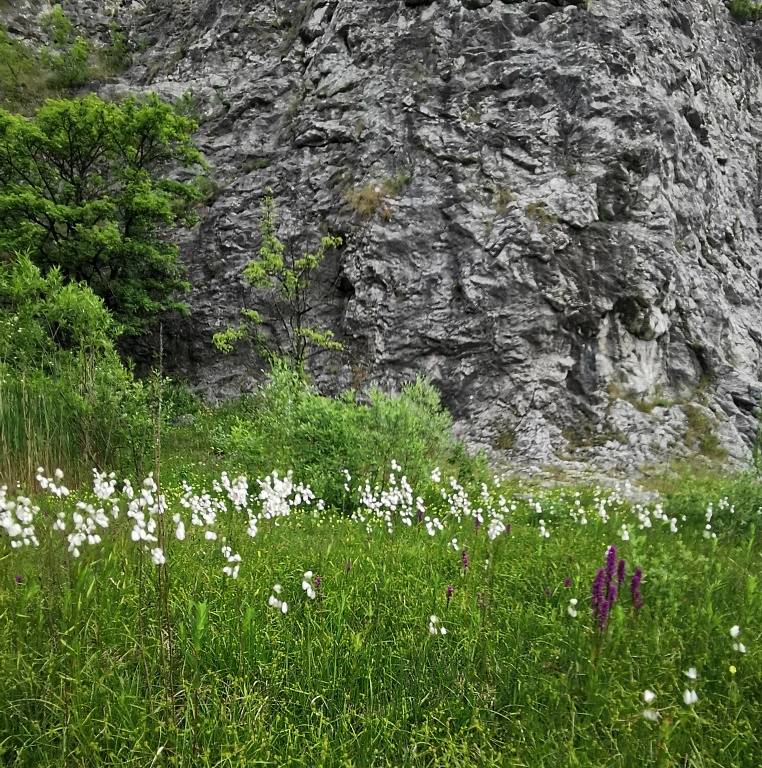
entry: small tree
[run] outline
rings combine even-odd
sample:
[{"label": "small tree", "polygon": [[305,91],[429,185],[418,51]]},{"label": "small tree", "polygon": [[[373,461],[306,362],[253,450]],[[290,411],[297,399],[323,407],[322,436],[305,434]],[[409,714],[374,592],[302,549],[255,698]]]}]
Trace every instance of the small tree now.
[{"label": "small tree", "polygon": [[227,329],[213,336],[213,344],[225,354],[232,352],[239,341],[249,338],[253,340],[267,359],[281,358],[301,371],[308,359],[323,352],[342,349],[343,345],[335,339],[331,331],[314,324],[312,319],[316,306],[314,294],[314,278],[328,251],[342,245],[342,238],[335,236],[323,236],[316,251],[296,256],[277,236],[276,208],[269,188],[261,206],[262,218],[260,226],[261,242],[257,259],[252,260],[244,269],[244,277],[255,288],[263,289],[266,302],[272,314],[269,320],[274,329],[268,336],[263,331],[264,318],[259,311],[248,309],[240,310],[245,323]]},{"label": "small tree", "polygon": [[106,102],[92,94],[76,100],[50,100],[30,119],[0,110],[0,252],[27,252],[44,271],[58,265],[64,277],[79,282],[86,281],[130,334],[143,333],[161,311],[185,307],[175,296],[188,287],[178,260],[178,247],[169,240],[170,228],[195,223],[194,203],[201,197],[195,182],[177,180],[178,172],[204,166],[202,157],[190,139],[196,124],[153,96],[141,102],[131,98],[119,103]]}]

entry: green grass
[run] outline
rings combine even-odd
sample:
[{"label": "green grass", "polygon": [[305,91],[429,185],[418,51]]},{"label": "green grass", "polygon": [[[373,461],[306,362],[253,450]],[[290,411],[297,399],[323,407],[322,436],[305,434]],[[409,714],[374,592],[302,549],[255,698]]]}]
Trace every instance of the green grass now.
[{"label": "green grass", "polygon": [[[746,502],[714,513],[715,539],[703,537],[706,504],[725,495],[726,487],[696,487],[694,495],[666,491],[666,515],[680,517],[677,534],[660,520],[641,532],[635,508],[616,500],[605,503],[610,520],[600,520],[601,492],[591,488],[534,493],[528,488],[507,488],[512,530],[491,543],[469,516],[459,523],[430,495],[429,513],[446,521],[445,530],[429,537],[424,525],[369,526],[339,515],[300,513],[274,521],[261,520],[255,539],[245,534],[246,514],[221,512],[215,529],[243,559],[237,581],[222,575],[221,541],[207,542],[177,502],[179,477],[210,477],[200,449],[186,434],[187,461],[168,464],[169,515],[181,511],[189,533],[182,543],[167,535],[165,568],[155,568],[148,553],[129,539],[130,521],[122,514],[78,560],[67,556],[62,532],[49,530],[57,511],[74,503],[45,496],[37,522],[40,547],[12,550],[0,541],[0,761],[7,766],[350,766],[710,766],[759,768],[762,758],[758,728],[762,708],[762,598],[759,589],[760,554],[754,479],[743,480]],[[590,585],[610,543],[616,543],[630,573],[636,564],[644,568],[643,610],[634,611],[626,587],[605,633],[599,633],[590,611]],[[699,670],[698,703],[690,709],[681,702],[691,665]],[[274,583],[281,583],[290,608],[285,616],[267,605]],[[310,601],[300,586],[306,569],[321,577],[318,599]],[[657,724],[642,718],[644,690],[656,691]],[[733,651],[729,628],[739,623],[747,653]],[[431,637],[426,628],[431,614],[438,615],[449,634]],[[464,572],[460,553],[447,546],[454,536],[467,550],[471,566]],[[579,599],[577,618],[566,613],[571,596]],[[538,519],[545,519],[551,538],[539,538]],[[621,523],[629,525],[630,539],[620,540]],[[448,605],[447,585],[455,589]]]},{"label": "green grass", "polygon": [[0,376],[0,477],[6,481],[21,481],[28,485],[33,481],[38,465],[76,467],[79,463],[83,448],[77,423],[78,414],[71,401],[71,394],[66,385],[58,386],[55,382],[41,381],[33,376],[21,377],[2,372]]}]

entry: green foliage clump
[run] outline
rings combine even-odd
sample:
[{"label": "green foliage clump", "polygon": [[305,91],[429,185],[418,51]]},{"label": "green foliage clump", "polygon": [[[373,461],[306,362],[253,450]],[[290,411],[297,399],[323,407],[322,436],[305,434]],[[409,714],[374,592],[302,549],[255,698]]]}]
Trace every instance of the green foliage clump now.
[{"label": "green foliage clump", "polygon": [[451,436],[451,416],[442,408],[437,390],[421,379],[404,387],[399,395],[389,396],[377,390],[370,392],[368,403],[360,403],[351,391],[338,398],[325,397],[316,393],[298,372],[276,363],[271,373],[269,382],[248,405],[249,413],[235,422],[218,447],[248,471],[264,474],[276,469],[282,473],[293,470],[297,478],[308,478],[313,490],[331,506],[342,509],[346,501],[344,469],[356,480],[368,479],[372,485],[383,480],[393,461],[397,461],[412,484],[425,481],[432,466],[437,465],[462,477],[481,477],[485,474],[484,465],[479,459],[470,459]]},{"label": "green foliage clump", "polygon": [[129,44],[125,34],[116,23],[112,23],[109,28],[109,41],[108,45],[98,51],[98,55],[102,68],[105,73],[119,73],[124,71],[129,68],[132,58]]},{"label": "green foliage clump", "polygon": [[52,42],[42,50],[42,62],[50,73],[50,85],[56,89],[72,89],[81,87],[87,84],[91,76],[90,62],[91,46],[85,38],[76,34],[72,23],[64,13],[61,7],[58,3],[50,12],[43,17],[43,28]]},{"label": "green foliage clump", "polygon": [[184,308],[175,295],[187,288],[175,245],[167,237],[168,228],[181,225],[190,226],[195,220],[194,205],[200,195],[194,183],[177,180],[177,167],[188,169],[203,166],[202,157],[190,139],[196,125],[154,96],[142,101],[131,98],[119,103],[106,102],[94,95],[72,100],[50,100],[30,119],[0,110],[0,252],[29,252],[34,262],[44,270],[59,267],[64,278],[88,284],[129,333],[143,333],[161,311]]},{"label": "green foliage clump", "polygon": [[728,7],[731,14],[735,19],[741,22],[756,21],[762,17],[762,3],[751,0],[731,0]]},{"label": "green foliage clump", "polygon": [[12,38],[4,27],[0,26],[0,108],[15,111],[25,111],[36,102],[40,94],[48,94],[47,75],[43,70],[38,56],[34,50],[22,41]]},{"label": "green foliage clump", "polygon": [[25,114],[32,112],[44,99],[58,95],[66,95],[104,77],[122,72],[129,67],[131,60],[130,45],[124,32],[115,22],[110,26],[108,45],[100,46],[77,34],[71,21],[63,12],[60,5],[56,5],[50,12],[42,17],[42,30],[50,42],[38,50],[26,41],[12,37],[4,26],[0,25],[0,108]]},{"label": "green foliage clump", "polygon": [[266,292],[266,305],[271,308],[270,325],[276,328],[266,335],[261,329],[265,319],[259,311],[248,309],[241,310],[245,325],[228,328],[214,335],[213,342],[220,351],[227,354],[232,352],[238,342],[250,338],[254,340],[263,355],[269,360],[280,359],[301,370],[308,359],[323,352],[341,350],[344,346],[335,339],[330,330],[314,324],[312,318],[315,309],[314,288],[315,277],[329,250],[342,246],[341,237],[323,236],[316,251],[297,255],[280,240],[277,234],[277,221],[274,201],[269,190],[262,204],[261,241],[258,257],[245,267],[244,276],[251,285]]},{"label": "green foliage clump", "polygon": [[55,267],[45,275],[24,255],[0,266],[0,478],[7,479],[30,479],[39,464],[63,467],[77,479],[87,474],[92,466],[104,466],[122,462],[140,467],[150,441],[150,418],[145,387],[122,365],[114,346],[119,330],[100,299],[85,285],[66,282]]}]

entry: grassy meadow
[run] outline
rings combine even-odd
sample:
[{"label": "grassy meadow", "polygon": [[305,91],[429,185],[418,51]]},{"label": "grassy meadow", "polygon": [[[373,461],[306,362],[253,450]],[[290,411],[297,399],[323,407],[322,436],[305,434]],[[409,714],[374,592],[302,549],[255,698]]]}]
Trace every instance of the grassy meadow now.
[{"label": "grassy meadow", "polygon": [[[762,594],[760,590],[762,489],[754,475],[701,481],[684,478],[649,505],[633,505],[617,492],[593,487],[543,490],[505,480],[470,477],[461,484],[447,469],[417,466],[426,451],[407,457],[418,468],[414,487],[395,457],[368,477],[341,471],[331,505],[312,497],[309,477],[267,474],[238,477],[242,454],[210,449],[247,422],[230,414],[199,417],[194,426],[169,429],[157,485],[100,474],[92,485],[68,490],[65,479],[43,471],[29,495],[10,487],[0,499],[0,730],[0,764],[10,766],[622,766],[759,767],[762,763]],[[257,404],[265,430],[275,429],[262,402]],[[296,437],[280,432],[279,446]]]}]

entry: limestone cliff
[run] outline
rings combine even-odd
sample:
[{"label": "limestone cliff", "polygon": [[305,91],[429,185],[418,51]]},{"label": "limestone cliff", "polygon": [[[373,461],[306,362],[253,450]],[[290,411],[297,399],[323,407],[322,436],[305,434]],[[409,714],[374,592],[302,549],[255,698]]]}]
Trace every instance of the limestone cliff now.
[{"label": "limestone cliff", "polygon": [[[241,278],[242,267],[257,249],[259,200],[270,185],[283,212],[284,231],[297,247],[313,245],[320,230],[343,235],[346,245],[324,269],[325,319],[346,345],[346,352],[314,371],[325,388],[376,383],[389,389],[422,372],[439,387],[461,430],[474,441],[542,461],[558,455],[596,455],[604,463],[638,463],[713,444],[710,429],[736,458],[744,456],[756,429],[754,411],[762,395],[762,77],[755,27],[736,23],[721,0],[608,0],[535,2],[511,0],[149,0],[123,4],[81,0],[63,5],[98,35],[113,13],[127,30],[136,55],[124,79],[103,87],[106,93],[149,90],[194,104],[202,118],[198,141],[211,163],[216,186],[196,231],[182,243],[193,286],[190,316],[172,328],[171,365],[215,397],[241,390],[260,366],[250,351],[220,359],[209,338],[257,300]],[[16,27],[28,10],[16,2]]]}]

